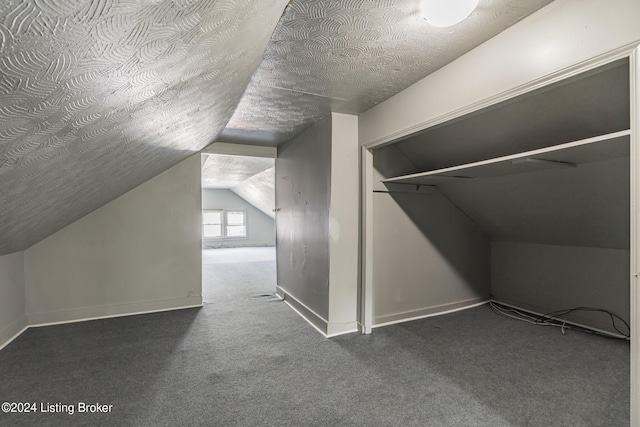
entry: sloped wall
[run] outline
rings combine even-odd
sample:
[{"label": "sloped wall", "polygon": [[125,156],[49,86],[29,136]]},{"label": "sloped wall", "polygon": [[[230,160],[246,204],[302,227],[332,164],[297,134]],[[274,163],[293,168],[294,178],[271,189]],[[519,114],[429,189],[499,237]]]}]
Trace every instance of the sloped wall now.
[{"label": "sloped wall", "polygon": [[464,307],[487,300],[490,292],[490,240],[459,210],[437,191],[429,193],[400,193],[376,192],[373,196],[373,231],[374,235],[373,254],[373,311],[374,325],[380,325]]},{"label": "sloped wall", "polygon": [[410,185],[392,184],[386,185],[379,182],[384,178],[416,172],[415,166],[396,146],[390,145],[374,151],[373,158],[373,297],[373,325],[377,326],[456,309],[486,301],[490,293],[490,242],[487,235],[438,190],[428,186],[417,187]]}]

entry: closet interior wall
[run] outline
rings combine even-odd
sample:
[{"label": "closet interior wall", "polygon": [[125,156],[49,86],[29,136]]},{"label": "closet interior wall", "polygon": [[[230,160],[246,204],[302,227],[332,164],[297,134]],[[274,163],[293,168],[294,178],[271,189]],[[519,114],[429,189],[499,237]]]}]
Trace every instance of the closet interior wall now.
[{"label": "closet interior wall", "polygon": [[[577,307],[604,308],[629,322],[630,244],[630,169],[629,152],[630,130],[629,62],[625,58],[420,132],[373,151],[374,166],[373,227],[373,256],[374,326],[453,309],[492,299],[540,313]],[[567,318],[582,325],[613,332],[610,318],[600,313],[578,312]]]}]

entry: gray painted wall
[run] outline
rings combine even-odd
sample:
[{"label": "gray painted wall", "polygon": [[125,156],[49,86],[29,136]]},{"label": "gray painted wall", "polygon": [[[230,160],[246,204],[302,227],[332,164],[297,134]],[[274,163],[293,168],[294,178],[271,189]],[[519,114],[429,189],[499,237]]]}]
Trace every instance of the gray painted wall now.
[{"label": "gray painted wall", "polygon": [[373,319],[375,325],[416,317],[466,306],[487,299],[490,292],[490,248],[488,238],[460,211],[439,193],[434,191],[430,194],[393,193],[375,192],[373,199]]},{"label": "gray painted wall", "polygon": [[630,161],[628,157],[580,164],[574,168],[557,168],[490,178],[459,180],[454,179],[439,186],[445,195],[466,213],[481,229],[495,240],[500,240],[571,246],[583,246],[619,249],[629,249],[630,218]]},{"label": "gray painted wall", "polygon": [[247,215],[247,238],[203,239],[203,247],[207,248],[226,247],[259,246],[271,246],[275,245],[275,223],[273,219],[239,196],[230,190],[226,189],[205,189],[202,189],[202,209],[245,210]]},{"label": "gray painted wall", "polygon": [[0,256],[0,348],[2,348],[6,343],[27,326],[25,295],[24,264],[24,252],[16,252],[14,253]]},{"label": "gray painted wall", "polygon": [[276,207],[277,257],[278,286],[308,308],[327,323],[329,314],[329,218],[330,210],[332,118],[327,116],[279,148],[276,163]]},{"label": "gray painted wall", "polygon": [[490,244],[486,235],[438,191],[431,187],[422,186],[418,192],[414,186],[391,184],[386,186],[379,181],[387,177],[416,172],[416,168],[393,144],[374,151],[373,222],[373,324],[378,325],[462,307],[487,299],[490,292]]},{"label": "gray painted wall", "polygon": [[[562,168],[442,185],[442,191],[492,239],[491,263],[492,279],[491,291],[495,299],[541,313],[582,306],[606,309],[629,321],[630,313],[630,236],[630,184],[629,157],[580,164],[575,168]],[[608,315],[581,313],[568,317],[582,324],[613,332]]]},{"label": "gray painted wall", "polygon": [[[463,287],[437,287],[443,276],[452,283],[485,283],[476,290],[488,292],[497,300],[542,313],[582,306],[606,309],[629,321],[630,254],[629,249],[629,157],[623,157],[580,164],[575,168],[557,168],[490,178],[445,181],[437,188],[423,186],[419,195],[411,184],[390,186],[394,193],[374,193],[374,324],[416,316],[435,305],[442,305],[437,311],[444,311],[450,303],[468,298]],[[411,170],[410,162],[390,145],[374,154],[377,180],[386,175],[390,168]],[[614,332],[607,315],[579,313],[568,318],[585,325]],[[491,249],[471,246],[467,240],[476,229],[492,240]],[[456,222],[473,224],[466,233]]]},{"label": "gray painted wall", "polygon": [[27,313],[30,324],[38,324],[183,307],[201,304],[201,192],[200,185],[201,169],[200,156],[198,153],[63,229],[25,251],[25,270]]},{"label": "gray painted wall", "polygon": [[[561,246],[507,242],[493,242],[491,246],[491,259],[492,293],[496,299],[541,313],[581,306],[602,308],[611,311],[629,322],[630,293],[629,288],[630,254],[628,250],[585,247]],[[613,332],[610,318],[605,314],[577,313],[566,318],[583,324]]]},{"label": "gray painted wall", "polygon": [[278,149],[278,156],[276,160],[276,196],[277,264],[279,292],[309,321],[328,336],[357,331],[357,308],[359,255],[358,250],[359,226],[359,155],[357,117],[349,115],[333,113],[310,127]]}]

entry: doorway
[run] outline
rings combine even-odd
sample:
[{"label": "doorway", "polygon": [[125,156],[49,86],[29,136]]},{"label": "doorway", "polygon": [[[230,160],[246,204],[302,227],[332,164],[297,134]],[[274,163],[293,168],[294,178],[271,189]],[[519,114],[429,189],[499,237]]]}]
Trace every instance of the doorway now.
[{"label": "doorway", "polygon": [[276,278],[275,219],[275,150],[266,150],[262,147],[252,151],[250,146],[235,147],[231,144],[215,143],[201,154],[202,186],[202,295],[204,304],[213,304],[244,297],[271,296],[275,293]]}]

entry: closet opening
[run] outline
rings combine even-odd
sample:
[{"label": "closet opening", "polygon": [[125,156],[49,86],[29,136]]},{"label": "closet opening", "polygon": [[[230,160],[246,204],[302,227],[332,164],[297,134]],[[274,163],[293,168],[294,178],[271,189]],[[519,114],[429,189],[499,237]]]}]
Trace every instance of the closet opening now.
[{"label": "closet opening", "polygon": [[[373,328],[460,310],[492,310],[518,324],[513,330],[532,334],[529,343],[539,339],[540,332],[522,328],[518,319],[530,323],[531,328],[553,324],[547,334],[593,334],[594,347],[611,349],[611,360],[602,364],[597,361],[586,371],[599,370],[591,379],[581,377],[586,387],[605,388],[609,396],[574,394],[586,399],[601,398],[625,412],[621,419],[629,419],[629,363],[631,255],[630,73],[627,57],[441,124],[373,150],[373,274]],[[588,343],[581,347],[571,340],[554,340],[554,353],[548,354],[548,366],[577,363],[584,361],[583,353],[591,351]],[[502,337],[494,343],[524,361],[529,355]],[[599,377],[615,364],[615,382],[609,374]],[[509,382],[509,373],[495,372]],[[547,387],[561,386],[562,378]]]}]

